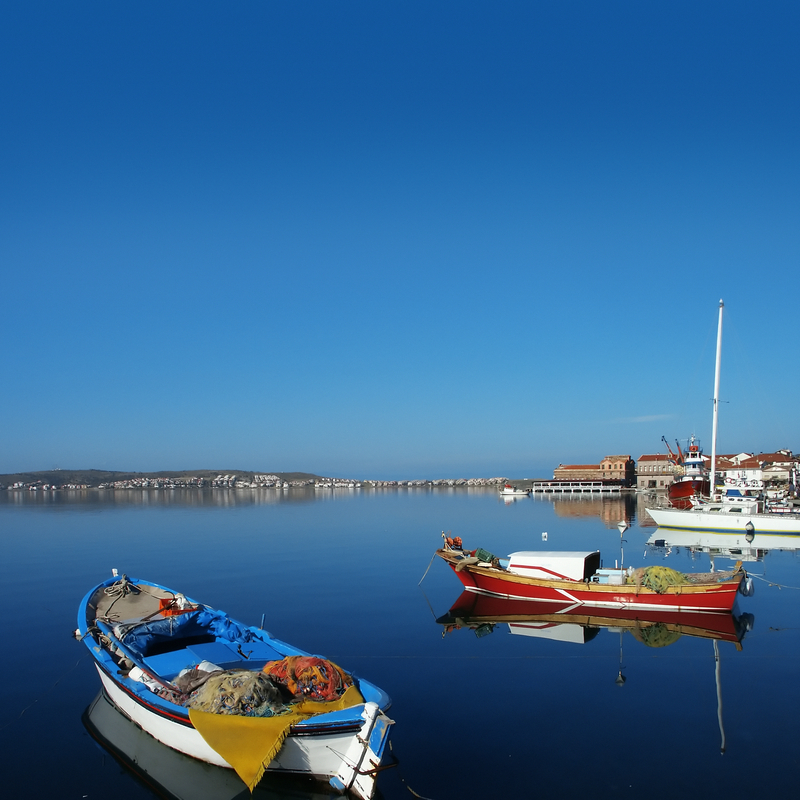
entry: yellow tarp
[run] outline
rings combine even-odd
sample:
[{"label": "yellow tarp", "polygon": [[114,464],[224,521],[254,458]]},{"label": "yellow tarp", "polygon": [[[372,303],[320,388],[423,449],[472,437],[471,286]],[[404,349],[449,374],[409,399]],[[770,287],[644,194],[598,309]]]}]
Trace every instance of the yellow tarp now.
[{"label": "yellow tarp", "polygon": [[339,700],[328,702],[305,701],[293,707],[292,713],[273,717],[251,717],[215,714],[189,709],[190,722],[209,745],[230,764],[252,792],[262,777],[269,764],[278,753],[292,725],[319,714],[345,709],[365,701],[355,686],[350,686]]}]

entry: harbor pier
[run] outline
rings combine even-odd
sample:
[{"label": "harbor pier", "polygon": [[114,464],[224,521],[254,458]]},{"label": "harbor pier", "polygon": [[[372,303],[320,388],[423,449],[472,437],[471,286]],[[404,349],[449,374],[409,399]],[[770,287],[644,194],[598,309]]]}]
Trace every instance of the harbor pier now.
[{"label": "harbor pier", "polygon": [[580,494],[620,494],[625,487],[623,482],[585,481],[575,480],[571,481],[557,480],[532,481],[531,490],[535,493]]}]

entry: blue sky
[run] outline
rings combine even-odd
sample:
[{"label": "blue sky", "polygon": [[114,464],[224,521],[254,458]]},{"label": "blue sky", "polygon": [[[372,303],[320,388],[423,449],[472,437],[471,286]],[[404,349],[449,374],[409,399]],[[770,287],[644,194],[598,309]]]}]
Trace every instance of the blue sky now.
[{"label": "blue sky", "polygon": [[490,475],[547,476],[558,463],[597,463],[605,453],[640,455],[695,432],[709,451],[718,300],[725,299],[719,451],[800,449],[794,402],[798,392],[796,287],[800,236],[800,7],[791,2],[293,2],[45,3],[5,2],[0,10],[0,255],[4,378],[0,395],[0,473],[58,467],[133,470],[235,468],[388,478]]}]

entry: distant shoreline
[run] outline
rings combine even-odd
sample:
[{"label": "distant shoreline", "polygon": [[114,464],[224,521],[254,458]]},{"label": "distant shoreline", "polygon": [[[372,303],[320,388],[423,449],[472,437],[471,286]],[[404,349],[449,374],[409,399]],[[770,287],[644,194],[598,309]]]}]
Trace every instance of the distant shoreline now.
[{"label": "distant shoreline", "polygon": [[0,488],[9,491],[30,491],[164,489],[275,489],[312,487],[321,489],[344,488],[361,488],[487,486],[496,486],[508,481],[507,477],[392,480],[360,479],[322,476],[311,473],[287,472],[257,472],[237,470],[202,470],[171,472],[128,472],[93,470],[46,470],[46,471],[0,474]]}]

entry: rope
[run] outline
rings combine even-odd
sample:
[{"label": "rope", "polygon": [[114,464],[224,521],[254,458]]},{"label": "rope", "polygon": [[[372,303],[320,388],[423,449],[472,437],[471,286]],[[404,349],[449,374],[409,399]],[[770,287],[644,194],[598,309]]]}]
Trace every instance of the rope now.
[{"label": "rope", "polygon": [[11,720],[0,727],[0,732],[12,724],[19,721],[25,713],[35,705],[46,695],[54,689],[65,676],[71,672],[86,658],[91,654],[87,652],[86,654],[79,659],[70,669],[65,672],[46,690],[38,697],[21,711],[17,717]]},{"label": "rope", "polygon": [[421,589],[421,591],[431,612],[433,619],[436,621],[437,617],[433,609],[431,604],[426,595],[423,589]]},{"label": "rope", "polygon": [[[137,594],[144,593],[161,601],[162,598],[144,586],[140,586],[130,581],[125,573],[120,580],[109,586],[104,589],[104,594],[110,597],[115,597],[104,614],[99,617],[112,625],[114,621],[110,614],[113,607],[118,600],[132,593]],[[138,625],[144,624],[151,618],[157,615],[161,609],[157,609],[141,619],[141,620],[124,627],[124,631],[123,636]],[[172,600],[175,601],[176,595],[168,589],[172,595]]]},{"label": "rope", "polygon": [[435,552],[429,564],[418,584],[418,587],[422,582],[426,576],[436,556]]},{"label": "rope", "polygon": [[800,587],[791,586],[770,581],[764,577],[760,575],[748,571],[747,574],[748,576],[759,579],[768,584],[768,586],[773,586],[779,589],[789,589],[800,590]]},{"label": "rope", "polygon": [[117,601],[131,593],[139,593],[139,588],[135,584],[131,583],[124,573],[120,580],[111,585],[106,587],[103,591],[106,596],[114,598],[106,611],[106,619]]},{"label": "rope", "polygon": [[432,800],[416,792],[406,783],[404,779],[400,775],[400,779],[404,784],[409,792],[413,795],[421,800]]},{"label": "rope", "polygon": [[137,593],[140,591],[138,586],[132,583],[124,573],[120,579],[120,580],[109,586],[104,589],[104,594],[110,597],[115,597],[115,601],[121,597],[123,597],[131,593]]},{"label": "rope", "polygon": [[[401,771],[399,759],[396,759],[397,763],[396,765],[398,769],[398,776],[405,787],[412,795],[420,800],[431,800],[431,798],[426,797],[418,793],[411,788],[408,784],[403,776]],[[393,747],[392,742],[393,741],[389,740],[389,748],[393,753]]]}]

